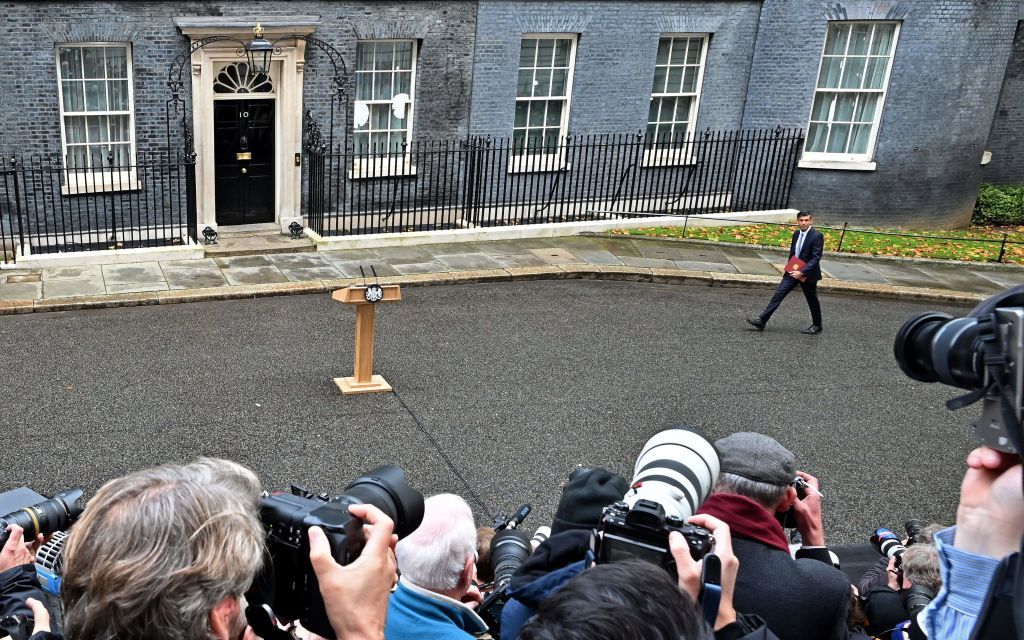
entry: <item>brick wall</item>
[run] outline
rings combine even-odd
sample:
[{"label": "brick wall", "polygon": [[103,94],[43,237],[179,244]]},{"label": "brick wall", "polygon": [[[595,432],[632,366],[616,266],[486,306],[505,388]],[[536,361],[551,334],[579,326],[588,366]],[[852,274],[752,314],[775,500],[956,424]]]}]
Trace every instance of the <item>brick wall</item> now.
[{"label": "brick wall", "polygon": [[[476,13],[476,3],[468,0],[347,1],[343,2],[255,0],[247,2],[0,2],[0,18],[6,41],[5,63],[0,70],[0,151],[59,156],[61,152],[55,45],[70,42],[130,42],[132,46],[136,148],[142,154],[161,151],[167,147],[166,101],[170,96],[167,84],[170,64],[190,43],[172,23],[176,16],[223,16],[249,20],[255,17],[320,16],[321,23],[313,35],[339,50],[350,72],[354,69],[356,46],[358,39],[405,38],[418,40],[413,140],[460,137],[467,133]],[[319,122],[326,128],[331,104],[331,66],[327,54],[310,45],[307,50],[303,81],[304,108],[312,111]],[[54,220],[66,206],[82,207],[97,196],[60,197],[58,187],[33,200],[32,208],[51,230],[63,226]],[[109,228],[113,222],[103,206],[96,204],[76,227]],[[185,112],[191,117],[191,71],[187,61],[181,76]],[[352,116],[336,112],[335,141],[338,145]],[[184,148],[177,120],[171,124],[171,149],[177,153]],[[309,180],[304,166],[303,185]]]},{"label": "brick wall", "polygon": [[760,2],[625,2],[621,1],[551,2],[480,0],[471,113],[471,133],[504,137],[512,134],[520,43],[523,33],[579,33],[568,129],[577,133],[621,133],[638,131],[646,127],[658,42],[661,33],[711,33],[696,129],[735,129],[740,123],[757,24]]},{"label": "brick wall", "polygon": [[[356,43],[359,37],[411,37],[419,40],[414,136],[445,137],[465,135],[468,127],[468,101],[476,14],[474,2],[430,0],[395,2],[286,2],[256,0],[245,2],[0,2],[0,24],[4,24],[6,46],[5,63],[0,68],[0,135],[3,147],[24,152],[60,152],[55,44],[74,41],[129,41],[133,46],[136,135],[140,151],[164,144],[165,134],[164,102],[170,96],[166,86],[169,64],[189,42],[172,24],[175,16],[276,16],[319,15],[322,23],[314,35],[338,49],[351,70],[354,66]],[[329,105],[329,66],[324,54],[312,48],[308,49],[304,93],[306,105],[323,118]],[[183,78],[188,89],[190,78],[187,66]]]},{"label": "brick wall", "polygon": [[[457,138],[469,133],[507,137],[512,129],[519,42],[524,32],[567,32],[579,34],[569,126],[576,133],[631,132],[645,127],[658,38],[663,33],[711,33],[696,129],[806,127],[828,20],[899,19],[901,30],[875,151],[876,170],[869,172],[799,169],[793,183],[791,205],[818,211],[826,220],[913,226],[959,225],[968,222],[981,179],[1018,180],[1022,174],[1021,42],[1008,66],[1018,20],[1024,17],[1024,0],[817,0],[627,1],[433,0],[394,2],[255,1],[249,2],[0,2],[0,17],[8,49],[0,73],[0,147],[25,152],[60,152],[54,45],[62,41],[132,41],[137,140],[140,151],[163,145],[167,67],[188,42],[172,24],[175,16],[321,15],[322,24],[314,35],[334,45],[352,67],[358,37],[412,37],[419,40],[414,138]],[[329,76],[322,52],[308,51],[304,101],[323,121],[329,104]],[[979,162],[991,131],[994,163],[984,171]]]},{"label": "brick wall", "polygon": [[988,147],[993,152],[991,163],[983,169],[983,181],[999,184],[1024,184],[1024,14],[1022,19],[1018,24],[1013,50],[1007,65],[999,102],[992,128]]},{"label": "brick wall", "polygon": [[790,204],[819,212],[825,220],[924,227],[965,225],[969,222],[982,176],[980,162],[988,136],[1021,6],[1017,0],[983,1],[926,0],[821,2],[809,0],[773,0],[764,3],[744,122],[745,127],[807,126],[817,72],[828,19],[892,19],[902,21],[875,153],[877,169],[869,172],[799,169],[795,177]]}]

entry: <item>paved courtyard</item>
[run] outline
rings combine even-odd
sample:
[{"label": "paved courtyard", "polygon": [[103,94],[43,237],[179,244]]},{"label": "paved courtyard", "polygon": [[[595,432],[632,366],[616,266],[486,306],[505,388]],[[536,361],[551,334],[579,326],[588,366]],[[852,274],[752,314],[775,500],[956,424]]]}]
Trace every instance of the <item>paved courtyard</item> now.
[{"label": "paved courtyard", "polygon": [[[403,276],[526,267],[573,266],[609,267],[620,266],[779,277],[785,258],[782,253],[749,247],[607,237],[565,237],[559,238],[429,245],[312,253],[288,253],[218,257],[194,260],[99,265],[28,270],[0,271],[0,300],[24,300],[213,288],[243,285],[323,281],[360,276],[360,268],[374,268],[379,276]],[[824,277],[846,282],[919,287],[988,294],[1024,280],[1024,269],[1011,267],[993,268],[931,263],[889,262],[854,256],[827,256],[823,261]]]},{"label": "paved courtyard", "polygon": [[530,528],[551,520],[561,479],[577,464],[606,465],[628,476],[642,441],[660,429],[679,422],[701,428],[712,438],[749,428],[772,434],[797,452],[802,467],[822,478],[827,530],[831,542],[862,542],[876,525],[898,527],[909,516],[948,523],[953,517],[973,409],[951,415],[941,404],[956,391],[910,381],[899,373],[891,355],[892,336],[903,321],[918,311],[942,306],[823,295],[827,331],[812,338],[798,333],[807,321],[803,299],[790,297],[765,333],[749,332],[741,318],[764,304],[768,291],[617,282],[541,281],[405,289],[403,302],[380,309],[376,369],[399,393],[341,397],[330,378],[352,373],[353,313],[324,295],[54,313],[0,318],[5,383],[0,389],[5,446],[0,451],[1,486],[26,484],[46,493],[79,483],[91,492],[111,476],[150,465],[208,455],[230,457],[254,468],[269,488],[297,481],[336,492],[360,472],[385,462],[403,465],[423,492],[454,491],[470,498],[479,516],[533,502]]}]

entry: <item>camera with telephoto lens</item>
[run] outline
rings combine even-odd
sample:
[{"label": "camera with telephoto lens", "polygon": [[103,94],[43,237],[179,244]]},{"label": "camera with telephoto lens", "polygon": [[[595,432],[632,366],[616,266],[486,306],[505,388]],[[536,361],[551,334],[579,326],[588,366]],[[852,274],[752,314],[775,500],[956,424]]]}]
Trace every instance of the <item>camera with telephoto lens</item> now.
[{"label": "camera with telephoto lens", "polygon": [[[269,558],[248,597],[252,608],[261,609],[261,605],[268,605],[277,619],[286,621],[299,620],[306,629],[326,638],[335,638],[326,613],[318,582],[309,559],[308,529],[313,526],[322,527],[334,558],[342,566],[358,559],[365,542],[363,521],[349,513],[349,505],[371,504],[383,511],[394,523],[394,533],[403,538],[418,528],[423,518],[424,502],[422,494],[408,485],[403,469],[393,466],[384,466],[373,470],[351,482],[341,495],[331,498],[326,494],[313,495],[309,490],[299,485],[292,485],[291,491],[266,494],[260,500],[260,517],[266,531]],[[254,631],[262,637],[266,636],[254,627]]]},{"label": "camera with telephoto lens", "polygon": [[492,527],[496,532],[490,543],[490,565],[494,578],[491,591],[477,608],[476,613],[484,620],[495,640],[499,638],[501,613],[508,598],[508,591],[512,576],[533,552],[530,536],[518,528],[532,510],[531,504],[525,504],[511,516],[500,514],[496,516]]},{"label": "camera with telephoto lens", "polygon": [[1021,445],[1022,434],[1021,423],[1024,410],[1024,284],[986,299],[974,308],[966,317],[954,318],[945,313],[926,312],[913,317],[900,328],[894,343],[894,355],[901,369],[912,379],[923,382],[937,382],[971,391],[966,395],[946,403],[951,411],[984,399],[982,417],[973,423],[975,436],[981,444],[1005,451],[1023,453]]},{"label": "camera with telephoto lens", "polygon": [[897,567],[900,566],[902,555],[907,550],[899,536],[889,529],[885,528],[879,528],[875,530],[870,539],[871,543],[880,554],[890,558],[895,558]]},{"label": "camera with telephoto lens", "polygon": [[711,532],[702,527],[686,523],[710,492],[720,472],[720,461],[716,450],[703,436],[691,429],[676,427],[658,433],[646,442],[636,462],[630,488],[623,500],[605,508],[593,543],[598,562],[612,562],[633,558],[639,558],[664,567],[672,574],[676,574],[675,561],[671,554],[668,541],[671,531],[680,531],[689,546],[692,558],[698,560],[711,551],[714,541]]},{"label": "camera with telephoto lens", "polygon": [[[39,533],[45,536],[69,528],[84,511],[80,501],[84,494],[82,488],[75,487],[55,494],[52,498],[34,502],[10,512],[0,518],[0,549],[6,543],[9,537],[8,526],[15,524],[23,528],[25,541],[33,541]],[[5,493],[5,504],[12,500],[18,500],[20,494],[32,501],[42,497],[26,488]]]},{"label": "camera with telephoto lens", "polygon": [[907,539],[906,546],[910,546],[919,542],[923,530],[927,527],[927,523],[923,520],[912,519],[905,522],[904,527],[907,534]]},{"label": "camera with telephoto lens", "polygon": [[903,590],[902,600],[904,608],[907,612],[910,619],[914,619],[934,598],[936,593],[925,585],[913,584],[907,589]]},{"label": "camera with telephoto lens", "polygon": [[652,501],[640,499],[631,508],[626,502],[619,502],[605,508],[601,521],[602,535],[597,553],[598,562],[612,562],[634,558],[643,559],[666,568],[672,575],[676,576],[675,561],[669,549],[668,537],[674,530],[682,534],[688,545],[693,560],[699,560],[713,549],[714,539],[710,531],[702,527],[686,523],[676,515],[666,515],[663,506]]}]

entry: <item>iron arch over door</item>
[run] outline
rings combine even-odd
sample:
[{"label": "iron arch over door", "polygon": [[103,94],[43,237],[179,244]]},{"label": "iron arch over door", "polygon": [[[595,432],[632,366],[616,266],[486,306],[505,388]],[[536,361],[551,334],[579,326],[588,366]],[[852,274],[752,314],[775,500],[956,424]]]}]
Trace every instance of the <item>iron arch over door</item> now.
[{"label": "iron arch over door", "polygon": [[[212,103],[264,99],[262,83],[242,72],[241,65],[248,64],[252,76],[260,76],[269,66],[267,57],[256,65],[248,54],[250,45],[257,39],[248,40],[235,23],[203,18],[180,18],[175,23],[193,42],[169,64],[167,83],[170,93],[166,103],[166,137],[168,154],[183,149],[187,158],[194,159],[197,177],[190,181],[191,220],[196,222],[189,235],[194,239],[205,226],[226,223],[218,210],[223,203],[216,185],[218,166],[241,162],[214,152],[220,147],[217,137],[227,129],[228,114],[222,110],[215,119]],[[304,185],[306,166],[302,161],[304,100],[310,85],[303,82],[306,51],[311,47],[318,52],[317,61],[328,65],[321,77],[329,79],[328,100],[317,101],[326,120],[324,131],[328,140],[333,140],[336,114],[340,116],[339,131],[347,144],[347,101],[351,79],[341,55],[329,44],[310,35],[284,29],[313,30],[318,22],[298,21],[268,26],[273,65],[282,74],[272,82],[275,101],[271,109],[263,109],[270,118],[275,157],[271,169],[274,175],[267,180],[273,215],[285,231],[294,220],[304,224],[306,200]],[[246,221],[263,213],[238,206],[232,215]],[[224,62],[235,63],[234,70],[221,79]],[[220,29],[237,35],[207,35],[211,29]],[[191,68],[191,91],[187,90],[184,71]],[[241,137],[236,124],[234,153],[245,153],[236,149]],[[202,125],[194,128],[193,117]],[[246,135],[247,142],[252,143],[252,136]]]}]

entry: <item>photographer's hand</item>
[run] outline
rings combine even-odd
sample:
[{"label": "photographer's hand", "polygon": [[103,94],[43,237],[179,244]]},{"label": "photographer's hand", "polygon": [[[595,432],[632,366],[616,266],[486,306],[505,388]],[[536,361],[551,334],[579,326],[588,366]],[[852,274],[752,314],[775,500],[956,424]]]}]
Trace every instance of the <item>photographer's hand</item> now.
[{"label": "photographer's hand", "polygon": [[954,542],[955,547],[974,553],[1000,559],[1018,550],[1024,529],[1024,497],[1022,493],[1022,468],[1018,458],[1014,455],[986,447],[981,447],[971,452],[967,458],[968,470],[962,483],[960,504],[958,509]]},{"label": "photographer's hand", "polygon": [[34,563],[35,553],[44,538],[40,535],[31,545],[24,543],[24,530],[20,525],[12,524],[7,527],[9,536],[0,553],[0,572],[19,566]]},{"label": "photographer's hand", "polygon": [[396,565],[394,550],[397,537],[392,535],[393,521],[373,505],[351,505],[348,512],[368,523],[365,545],[358,559],[345,566],[339,565],[332,556],[330,546],[323,531],[318,527],[311,527],[309,531],[311,563],[318,578],[328,617],[339,640],[379,640],[384,638],[384,628],[390,590],[395,581]]},{"label": "photographer's hand", "polygon": [[818,479],[807,473],[797,470],[796,475],[805,480],[810,487],[804,500],[797,499],[792,506],[795,521],[805,546],[825,546],[821,507],[821,496]]},{"label": "photographer's hand", "polygon": [[[712,532],[715,539],[714,554],[720,558],[722,568],[721,583],[722,591],[717,618],[714,627],[716,631],[736,621],[736,613],[733,607],[733,594],[739,565],[739,561],[732,550],[730,529],[727,524],[710,515],[700,514],[687,519],[689,523],[705,527]],[[685,538],[679,532],[672,532],[669,537],[670,550],[676,562],[679,584],[680,588],[689,595],[695,604],[700,592],[703,561],[694,561]]]},{"label": "photographer's hand", "polygon": [[51,630],[49,613],[44,605],[38,600],[34,598],[27,598],[26,603],[32,611],[34,622],[32,631],[32,635],[43,632],[49,633]]},{"label": "photographer's hand", "polygon": [[894,591],[899,591],[902,589],[909,589],[911,585],[910,581],[903,577],[901,586],[899,578],[902,572],[896,567],[896,557],[894,556],[889,559],[887,570],[887,586]]}]

